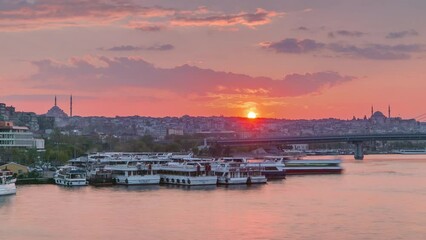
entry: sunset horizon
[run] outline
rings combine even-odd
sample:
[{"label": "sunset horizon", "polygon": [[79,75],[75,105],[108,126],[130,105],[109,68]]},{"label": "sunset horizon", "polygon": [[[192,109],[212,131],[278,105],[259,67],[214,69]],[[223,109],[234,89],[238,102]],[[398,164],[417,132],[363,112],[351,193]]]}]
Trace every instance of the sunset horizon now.
[{"label": "sunset horizon", "polygon": [[[426,6],[422,1],[415,1],[409,6],[395,0],[384,9],[380,1],[373,4],[363,4],[330,0],[307,3],[297,1],[239,2],[216,3],[207,1],[193,2],[146,1],[78,1],[78,5],[67,1],[28,0],[19,2],[7,1],[0,4],[0,35],[2,47],[0,83],[5,87],[0,90],[0,101],[15,106],[20,110],[44,114],[52,105],[52,96],[57,95],[61,108],[67,110],[67,95],[75,95],[75,114],[83,116],[153,116],[157,117],[190,115],[197,116],[247,116],[248,111],[254,111],[264,118],[307,119],[337,118],[346,119],[368,115],[371,106],[380,111],[386,111],[388,105],[392,106],[394,117],[413,118],[426,112],[415,104],[426,100],[422,90],[426,85],[424,69],[426,30],[419,20],[424,17],[419,9]],[[366,13],[359,19],[358,12]]]}]

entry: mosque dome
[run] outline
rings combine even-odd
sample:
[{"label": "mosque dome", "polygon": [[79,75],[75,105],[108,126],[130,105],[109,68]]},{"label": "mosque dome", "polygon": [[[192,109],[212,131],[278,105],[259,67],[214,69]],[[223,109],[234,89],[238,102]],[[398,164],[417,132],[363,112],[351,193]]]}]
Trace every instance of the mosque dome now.
[{"label": "mosque dome", "polygon": [[53,106],[51,109],[50,108],[46,114],[46,116],[50,117],[61,118],[65,118],[69,116],[62,110],[62,109],[57,106]]},{"label": "mosque dome", "polygon": [[55,95],[55,99],[54,106],[50,109],[48,111],[45,115],[49,117],[60,118],[67,118],[68,116],[61,108],[57,106],[57,100]]},{"label": "mosque dome", "polygon": [[382,112],[378,111],[374,112],[374,113],[371,118],[378,119],[382,118],[386,118],[386,117]]}]

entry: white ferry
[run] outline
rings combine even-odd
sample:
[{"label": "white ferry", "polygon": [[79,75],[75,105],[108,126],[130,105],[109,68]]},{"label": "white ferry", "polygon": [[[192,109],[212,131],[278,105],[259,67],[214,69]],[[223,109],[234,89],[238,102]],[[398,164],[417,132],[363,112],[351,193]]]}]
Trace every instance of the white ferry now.
[{"label": "white ferry", "polygon": [[5,195],[17,194],[16,193],[16,185],[15,187],[16,178],[13,177],[13,173],[9,171],[4,171],[0,170],[0,196]]},{"label": "white ferry", "polygon": [[211,170],[211,166],[209,163],[195,162],[185,162],[183,163],[169,163],[161,167],[160,171],[161,183],[181,185],[187,186],[202,185],[217,185],[217,176],[215,176]]},{"label": "white ferry", "polygon": [[125,185],[143,185],[160,184],[160,175],[157,174],[158,168],[156,165],[154,166],[150,164],[144,165],[140,164],[132,165],[120,165],[106,166],[104,170],[111,171],[112,177],[115,181],[116,184]]},{"label": "white ferry", "polygon": [[86,179],[86,172],[78,168],[71,166],[66,166],[61,168],[55,173],[54,180],[56,184],[66,186],[84,186],[88,185],[88,181]]},{"label": "white ferry", "polygon": [[266,183],[267,179],[261,172],[262,168],[258,166],[247,166],[250,164],[246,163],[225,162],[223,163],[217,163],[214,169],[214,173],[218,178],[218,184],[230,185],[239,184],[249,184]]},{"label": "white ferry", "polygon": [[425,155],[426,153],[426,149],[402,149],[398,151],[396,151],[394,152],[398,154],[413,155]]},{"label": "white ferry", "polygon": [[255,167],[261,168],[261,175],[264,175],[268,180],[275,179],[285,179],[286,172],[285,171],[285,163],[284,163],[282,158],[268,158],[257,160],[252,160],[248,161],[246,158],[242,157],[225,157],[220,159],[220,161],[225,162],[230,162],[245,163],[248,167],[257,168]]},{"label": "white ferry", "polygon": [[229,162],[225,162],[223,163],[217,164],[214,168],[214,173],[217,177],[217,183],[220,184],[228,185],[241,184],[247,184],[248,179],[248,175],[247,171],[243,171],[240,167],[240,163]]},{"label": "white ferry", "polygon": [[247,163],[246,168],[248,173],[248,177],[247,184],[262,184],[267,183],[267,178],[264,173],[265,170],[264,167],[249,166],[251,165]]}]

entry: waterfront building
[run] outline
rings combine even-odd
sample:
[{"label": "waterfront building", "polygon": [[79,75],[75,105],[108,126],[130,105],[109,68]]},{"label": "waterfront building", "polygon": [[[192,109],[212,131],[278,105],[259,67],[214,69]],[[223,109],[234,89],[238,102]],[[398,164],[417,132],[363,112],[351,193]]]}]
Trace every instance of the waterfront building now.
[{"label": "waterfront building", "polygon": [[34,139],[33,133],[29,131],[28,127],[14,126],[12,122],[4,121],[0,121],[0,147],[16,147],[29,148],[33,148],[44,149],[44,139]]},{"label": "waterfront building", "polygon": [[30,172],[28,167],[14,162],[11,162],[0,166],[0,170],[6,171],[10,171],[15,174],[19,175],[22,174]]}]

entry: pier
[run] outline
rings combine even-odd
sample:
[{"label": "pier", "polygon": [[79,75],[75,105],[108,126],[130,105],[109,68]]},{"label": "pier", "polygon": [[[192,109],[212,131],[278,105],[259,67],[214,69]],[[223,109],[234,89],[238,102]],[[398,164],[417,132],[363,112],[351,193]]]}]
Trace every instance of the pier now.
[{"label": "pier", "polygon": [[212,140],[208,142],[209,145],[232,146],[261,145],[286,144],[298,144],[321,143],[331,143],[344,142],[349,143],[354,145],[354,158],[357,160],[363,160],[364,156],[364,152],[363,148],[364,142],[379,141],[405,141],[422,140],[426,140],[426,134],[422,133],[416,133],[412,134],[374,134],[352,135],[339,135],[317,136],[290,136],[271,138],[258,138],[236,139]]}]

